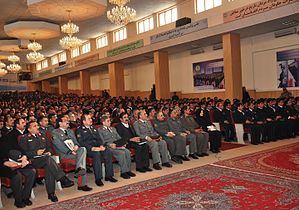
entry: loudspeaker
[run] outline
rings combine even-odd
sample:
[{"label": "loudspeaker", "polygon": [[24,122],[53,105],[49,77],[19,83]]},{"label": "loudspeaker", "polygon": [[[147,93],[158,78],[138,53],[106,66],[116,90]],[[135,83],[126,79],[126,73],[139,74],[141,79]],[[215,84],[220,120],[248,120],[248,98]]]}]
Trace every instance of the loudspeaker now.
[{"label": "loudspeaker", "polygon": [[26,81],[34,79],[33,78],[33,76],[31,72],[23,72],[19,74],[18,75],[19,81],[25,80]]},{"label": "loudspeaker", "polygon": [[188,17],[184,17],[179,19],[176,21],[176,27],[178,27],[191,23],[191,18]]},{"label": "loudspeaker", "polygon": [[59,66],[65,65],[67,63],[64,61],[60,62],[59,61]]}]

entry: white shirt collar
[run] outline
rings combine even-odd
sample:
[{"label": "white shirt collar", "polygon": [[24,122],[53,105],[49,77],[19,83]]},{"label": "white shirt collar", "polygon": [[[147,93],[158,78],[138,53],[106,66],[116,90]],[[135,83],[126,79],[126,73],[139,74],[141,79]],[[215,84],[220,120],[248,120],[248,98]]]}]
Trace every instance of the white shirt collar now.
[{"label": "white shirt collar", "polygon": [[126,128],[129,128],[129,124],[121,122]]}]

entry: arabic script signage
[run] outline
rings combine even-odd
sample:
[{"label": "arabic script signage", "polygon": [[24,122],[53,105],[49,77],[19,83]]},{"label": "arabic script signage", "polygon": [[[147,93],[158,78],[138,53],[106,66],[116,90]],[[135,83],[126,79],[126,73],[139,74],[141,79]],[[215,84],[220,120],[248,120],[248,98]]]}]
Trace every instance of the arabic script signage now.
[{"label": "arabic script signage", "polygon": [[283,6],[299,1],[299,0],[262,0],[257,2],[229,11],[224,13],[223,16],[224,23],[230,22],[236,20],[251,16],[257,14],[264,12]]},{"label": "arabic script signage", "polygon": [[171,30],[157,34],[150,37],[151,43],[151,44],[159,42],[164,41],[175,38],[180,37],[184,35],[198,31],[204,29],[208,27],[208,23],[207,19],[204,19],[202,20],[187,24]]},{"label": "arabic script signage", "polygon": [[144,46],[144,44],[143,40],[139,40],[134,42],[133,42],[126,45],[124,45],[120,47],[112,49],[107,51],[107,57],[115,56],[116,55],[126,52],[139,48]]}]

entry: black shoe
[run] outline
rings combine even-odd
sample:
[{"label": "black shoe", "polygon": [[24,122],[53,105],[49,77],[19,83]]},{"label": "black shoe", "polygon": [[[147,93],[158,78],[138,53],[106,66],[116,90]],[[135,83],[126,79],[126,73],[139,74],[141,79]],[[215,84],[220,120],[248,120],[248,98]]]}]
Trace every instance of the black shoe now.
[{"label": "black shoe", "polygon": [[184,163],[183,162],[181,159],[175,156],[174,156],[170,159],[174,162],[180,164]]},{"label": "black shoe", "polygon": [[31,199],[24,199],[23,202],[26,206],[31,206],[32,204],[33,203],[29,200]]},{"label": "black shoe", "polygon": [[59,180],[61,183],[62,188],[66,188],[70,187],[74,185],[74,182],[70,180],[65,176],[63,177]]},{"label": "black shoe", "polygon": [[112,177],[105,177],[105,181],[107,181],[114,182],[114,183],[118,181],[119,180],[117,180],[111,176]]},{"label": "black shoe", "polygon": [[121,173],[121,175],[120,176],[125,179],[130,179],[131,177],[126,173]]},{"label": "black shoe", "polygon": [[57,196],[53,193],[49,194],[48,195],[48,199],[52,201],[53,202],[57,202],[58,200]]},{"label": "black shoe", "polygon": [[168,163],[162,163],[162,166],[170,168],[172,168],[172,165],[171,164],[167,162]]},{"label": "black shoe", "polygon": [[148,167],[147,167],[145,167],[144,170],[148,172],[154,171],[150,168]]},{"label": "black shoe", "polygon": [[37,179],[36,182],[38,185],[44,185],[43,181],[41,180],[43,179]]},{"label": "black shoe", "polygon": [[89,167],[87,167],[86,172],[89,173],[93,173],[92,169]]},{"label": "black shoe", "polygon": [[200,153],[196,153],[196,156],[200,157],[204,157],[204,155]]},{"label": "black shoe", "polygon": [[203,156],[209,156],[209,154],[207,153],[202,153]]},{"label": "black shoe", "polygon": [[101,179],[97,180],[96,179],[95,184],[98,186],[104,186],[104,185]]},{"label": "black shoe", "polygon": [[136,174],[130,171],[129,172],[125,172],[131,177],[135,177],[136,175]]},{"label": "black shoe", "polygon": [[181,159],[185,161],[190,161],[190,160],[187,156],[183,155],[185,156],[181,156]]},{"label": "black shoe", "polygon": [[153,168],[156,170],[162,170],[162,169],[159,164],[160,163],[155,163],[154,165],[153,163]]},{"label": "black shoe", "polygon": [[92,189],[92,188],[87,186],[86,184],[85,186],[77,187],[78,190],[85,191],[91,191]]},{"label": "black shoe", "polygon": [[75,172],[75,176],[78,176],[76,177],[80,176],[84,176],[86,174],[86,170],[83,168],[80,167],[76,169]]},{"label": "black shoe", "polygon": [[14,205],[18,208],[25,208],[26,206],[27,205],[23,202],[15,202]]},{"label": "black shoe", "polygon": [[194,159],[200,159],[194,154],[189,154],[189,158],[190,157]]},{"label": "black shoe", "polygon": [[147,171],[143,168],[136,168],[136,172],[137,171],[141,173],[145,173]]}]

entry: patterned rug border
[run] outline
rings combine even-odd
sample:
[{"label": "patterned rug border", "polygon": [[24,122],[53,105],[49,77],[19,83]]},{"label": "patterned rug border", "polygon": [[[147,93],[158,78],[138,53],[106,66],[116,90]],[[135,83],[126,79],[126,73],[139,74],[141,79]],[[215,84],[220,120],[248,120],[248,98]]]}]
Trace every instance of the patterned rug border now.
[{"label": "patterned rug border", "polygon": [[[115,196],[112,198],[115,199],[130,195],[141,189],[142,192],[153,189],[158,187],[188,179],[196,177],[199,174],[208,174],[210,170],[215,170],[223,173],[222,176],[229,176],[234,178],[248,180],[246,181],[259,182],[265,184],[270,184],[279,187],[283,186],[290,189],[294,188],[294,183],[299,190],[299,180],[290,180],[279,177],[270,177],[263,174],[258,174],[250,172],[244,171],[239,171],[239,173],[235,173],[236,170],[229,168],[225,168],[217,166],[212,164],[202,166],[198,167],[181,171],[155,178],[150,179],[127,185],[118,187],[111,189],[99,192],[95,192],[90,194],[64,200],[59,202],[55,204],[51,204],[39,206],[32,209],[41,209],[53,206],[53,209],[59,205],[73,200],[82,199],[87,196],[91,197],[99,195],[104,198],[109,194],[108,198],[101,200],[101,203],[111,200],[111,196]],[[212,177],[209,173],[209,178],[211,179],[220,174],[215,172]],[[124,194],[116,194],[120,191],[127,192]],[[186,177],[187,172],[190,176]]]},{"label": "patterned rug border", "polygon": [[270,176],[297,181],[298,181],[298,179],[281,175],[268,173],[266,172],[262,172],[249,169],[235,167],[228,164],[228,163],[232,162],[236,161],[234,162],[240,161],[241,157],[244,161],[247,157],[249,159],[255,156],[258,156],[267,155],[272,152],[278,152],[281,150],[285,150],[290,149],[296,146],[299,146],[299,142],[295,142],[290,144],[278,146],[278,147],[267,149],[248,154],[243,155],[225,160],[221,160],[212,164],[213,165],[215,166],[229,168],[235,170],[247,172],[260,174]]}]

